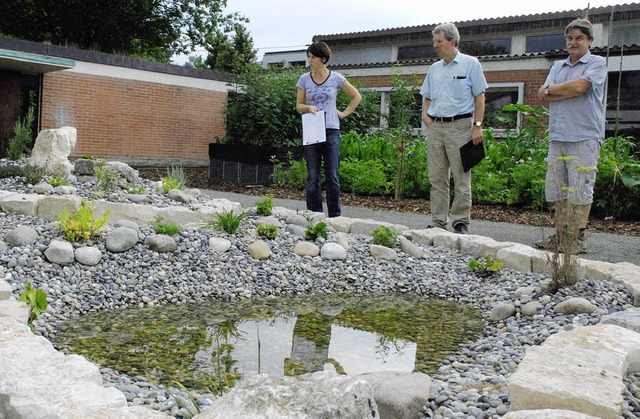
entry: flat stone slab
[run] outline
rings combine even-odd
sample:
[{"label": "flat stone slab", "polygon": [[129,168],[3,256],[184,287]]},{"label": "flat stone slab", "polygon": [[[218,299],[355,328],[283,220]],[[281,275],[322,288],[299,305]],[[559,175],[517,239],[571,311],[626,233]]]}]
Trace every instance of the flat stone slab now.
[{"label": "flat stone slab", "polygon": [[547,409],[564,409],[602,418],[619,418],[623,401],[624,384],[622,379],[628,374],[640,370],[640,334],[618,326],[605,324],[600,324],[593,326],[583,327],[567,332],[562,332],[549,337],[543,345],[530,347],[516,371],[508,380],[512,411]]}]

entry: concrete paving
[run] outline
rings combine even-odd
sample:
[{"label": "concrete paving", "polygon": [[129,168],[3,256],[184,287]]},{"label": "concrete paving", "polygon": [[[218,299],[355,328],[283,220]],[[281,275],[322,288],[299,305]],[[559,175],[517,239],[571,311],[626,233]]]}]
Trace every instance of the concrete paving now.
[{"label": "concrete paving", "polygon": [[[628,236],[604,233],[587,232],[587,253],[578,255],[582,258],[615,263],[620,262],[627,262],[640,265],[640,236]],[[533,226],[478,220],[472,220],[469,226],[469,233],[485,236],[501,242],[513,242],[533,246],[535,241],[552,234],[552,229]],[[413,229],[422,229],[431,223],[431,216],[424,214],[385,211],[351,206],[342,206],[342,215],[346,217],[368,219],[405,225]],[[253,206],[263,196],[256,196],[202,189],[202,192],[213,198],[225,198],[239,203],[245,208]],[[294,210],[303,210],[307,207],[304,201],[284,199],[274,199],[274,205]]]}]

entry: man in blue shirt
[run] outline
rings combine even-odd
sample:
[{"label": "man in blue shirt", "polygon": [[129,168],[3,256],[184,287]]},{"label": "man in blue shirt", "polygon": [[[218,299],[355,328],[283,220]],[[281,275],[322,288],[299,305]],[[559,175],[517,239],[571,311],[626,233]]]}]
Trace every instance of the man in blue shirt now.
[{"label": "man in blue shirt", "polygon": [[[423,111],[422,118],[427,128],[427,151],[429,180],[431,184],[430,203],[433,225],[445,229],[450,218],[455,233],[467,234],[472,201],[471,188],[471,173],[464,171],[460,154],[460,147],[472,140],[475,145],[482,142],[482,124],[485,108],[485,97],[484,93],[488,86],[479,62],[476,58],[459,52],[458,47],[460,36],[456,27],[451,22],[435,26],[433,32],[433,45],[441,60],[432,65],[429,69],[420,92],[423,97]],[[454,182],[454,199],[449,210],[451,176]]]},{"label": "man in blue shirt", "polygon": [[589,48],[593,40],[592,24],[587,19],[575,19],[565,29],[568,58],[553,65],[545,82],[538,92],[539,98],[549,103],[549,145],[545,191],[547,202],[555,202],[555,233],[547,239],[535,243],[537,247],[548,250],[581,253],[586,251],[584,235],[592,202],[598,160],[605,129],[605,108],[603,98],[607,71],[605,58],[591,54]]}]

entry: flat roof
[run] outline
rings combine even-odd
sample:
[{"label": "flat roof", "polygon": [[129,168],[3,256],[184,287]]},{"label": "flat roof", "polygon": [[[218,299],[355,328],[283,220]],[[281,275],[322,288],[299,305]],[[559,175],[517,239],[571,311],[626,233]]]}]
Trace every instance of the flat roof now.
[{"label": "flat roof", "polygon": [[5,70],[16,71],[26,73],[38,74],[69,69],[75,67],[75,61],[68,59],[43,55],[3,49],[0,49],[0,69]]}]

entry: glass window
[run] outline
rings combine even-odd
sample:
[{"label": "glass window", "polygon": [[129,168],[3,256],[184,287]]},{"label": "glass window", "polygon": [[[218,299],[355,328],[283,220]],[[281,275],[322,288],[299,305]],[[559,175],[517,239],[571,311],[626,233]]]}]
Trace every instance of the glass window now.
[{"label": "glass window", "polygon": [[566,47],[566,43],[564,34],[558,34],[554,35],[526,36],[526,52],[544,52],[559,49],[563,49]]},{"label": "glass window", "polygon": [[435,50],[432,45],[424,45],[420,46],[413,46],[399,47],[397,60],[408,60],[421,59],[434,58],[438,56]]},{"label": "glass window", "polygon": [[516,129],[518,125],[517,116],[512,112],[503,112],[502,108],[506,105],[519,103],[519,86],[502,86],[500,87],[489,87],[485,93],[485,109],[484,126],[488,128],[499,129]]},{"label": "glass window", "polygon": [[[640,89],[640,69],[635,71],[609,72],[608,76],[607,99],[607,135],[613,135],[616,128],[618,128],[617,134],[630,135],[640,138],[640,97],[637,93]],[[619,108],[620,114],[616,115]]]},{"label": "glass window", "polygon": [[460,51],[466,54],[474,56],[491,55],[510,54],[511,50],[511,38],[506,38],[502,39],[497,39],[474,41],[460,41]]}]

